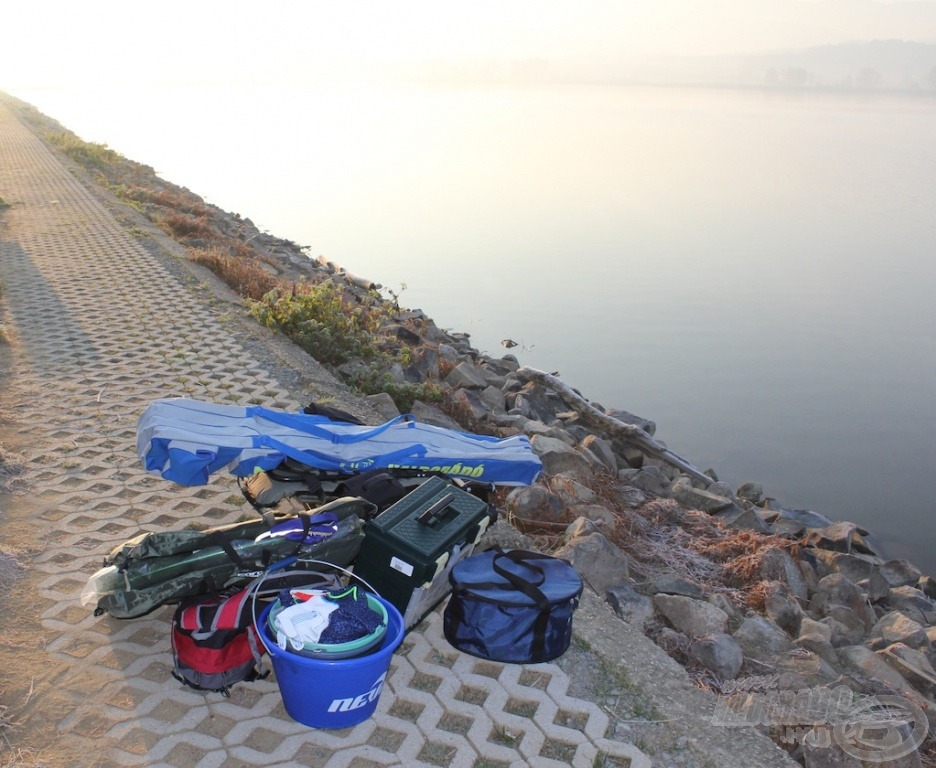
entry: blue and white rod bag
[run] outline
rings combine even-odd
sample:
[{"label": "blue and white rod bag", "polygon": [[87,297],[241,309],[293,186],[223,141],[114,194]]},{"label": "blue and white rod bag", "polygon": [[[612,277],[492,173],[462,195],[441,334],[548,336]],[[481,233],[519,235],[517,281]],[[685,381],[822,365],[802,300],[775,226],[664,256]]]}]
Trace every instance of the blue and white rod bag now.
[{"label": "blue and white rod bag", "polygon": [[375,427],[332,421],[325,416],[278,411],[257,406],[246,407],[221,405],[183,398],[170,398],[153,401],[142,414],[137,427],[137,451],[146,470],[182,485],[204,485],[212,473],[228,467],[238,477],[273,468],[287,457],[316,469],[353,474],[374,468],[423,470],[500,485],[527,485],[533,482],[542,467],[526,436],[520,435],[502,439],[417,423],[411,415],[404,415]]}]

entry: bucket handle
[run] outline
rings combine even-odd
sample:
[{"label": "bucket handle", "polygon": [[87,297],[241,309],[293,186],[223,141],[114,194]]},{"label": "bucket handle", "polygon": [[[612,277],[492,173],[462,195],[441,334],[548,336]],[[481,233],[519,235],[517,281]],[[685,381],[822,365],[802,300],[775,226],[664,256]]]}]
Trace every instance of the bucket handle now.
[{"label": "bucket handle", "polygon": [[252,591],[251,600],[251,615],[256,635],[264,651],[272,656],[263,636],[263,629],[257,625],[256,602],[256,597],[265,578],[272,573],[285,568],[300,560],[304,563],[314,563],[338,570],[346,575],[359,581],[374,594],[381,597],[378,591],[364,579],[344,567],[322,560],[301,558],[297,556],[290,556],[268,566],[262,574],[254,580],[248,589]]}]

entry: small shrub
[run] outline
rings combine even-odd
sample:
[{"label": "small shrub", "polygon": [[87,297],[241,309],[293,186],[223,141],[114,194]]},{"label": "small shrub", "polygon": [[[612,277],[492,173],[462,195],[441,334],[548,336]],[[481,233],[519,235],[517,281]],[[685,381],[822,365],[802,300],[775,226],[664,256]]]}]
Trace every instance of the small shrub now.
[{"label": "small shrub", "polygon": [[363,307],[345,299],[341,291],[331,283],[326,282],[315,285],[300,283],[289,291],[277,287],[251,306],[251,314],[260,322],[283,333],[325,365],[337,366],[353,359],[373,359],[379,353],[372,343],[372,334],[377,330],[375,318],[367,313]]},{"label": "small shrub", "polygon": [[104,144],[83,141],[74,135],[53,133],[48,135],[49,141],[60,149],[70,158],[81,165],[92,170],[104,171],[116,165],[123,159],[121,155]]}]

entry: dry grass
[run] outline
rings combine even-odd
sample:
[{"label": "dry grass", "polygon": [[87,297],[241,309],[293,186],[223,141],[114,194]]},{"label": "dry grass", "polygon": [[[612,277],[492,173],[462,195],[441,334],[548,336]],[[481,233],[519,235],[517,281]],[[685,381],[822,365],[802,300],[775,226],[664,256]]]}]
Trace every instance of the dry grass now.
[{"label": "dry grass", "polygon": [[25,467],[23,463],[22,457],[0,446],[0,492],[14,493],[19,489],[19,481],[25,473]]},{"label": "dry grass", "polygon": [[257,301],[274,289],[285,285],[280,279],[266,271],[258,262],[234,256],[224,252],[222,248],[216,246],[207,248],[189,249],[188,254],[191,260],[207,267],[236,292],[252,300]]}]

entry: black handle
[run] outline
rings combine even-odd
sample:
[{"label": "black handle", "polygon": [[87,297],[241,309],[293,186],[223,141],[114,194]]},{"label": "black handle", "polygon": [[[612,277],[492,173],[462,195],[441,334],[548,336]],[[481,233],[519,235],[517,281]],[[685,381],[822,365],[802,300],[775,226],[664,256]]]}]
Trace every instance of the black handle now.
[{"label": "black handle", "polygon": [[440,513],[454,502],[456,497],[454,493],[448,493],[432,505],[417,518],[417,522],[424,525],[429,525],[433,518]]}]

